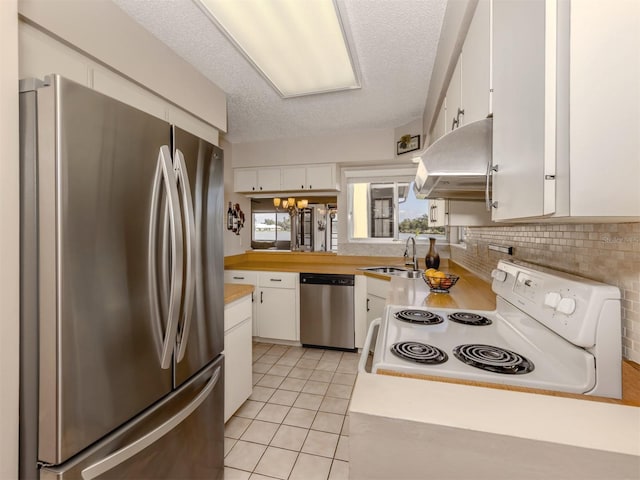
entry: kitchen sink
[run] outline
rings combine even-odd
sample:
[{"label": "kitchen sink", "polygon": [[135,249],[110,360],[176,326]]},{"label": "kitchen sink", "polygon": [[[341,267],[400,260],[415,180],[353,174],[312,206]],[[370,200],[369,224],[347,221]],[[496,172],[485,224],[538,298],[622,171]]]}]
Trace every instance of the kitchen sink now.
[{"label": "kitchen sink", "polygon": [[422,272],[418,270],[417,271],[391,266],[377,266],[373,267],[363,267],[359,269],[361,270],[375,273],[379,273],[389,275],[400,276],[408,278],[420,278]]},{"label": "kitchen sink", "polygon": [[406,270],[402,268],[387,266],[378,266],[376,267],[363,267],[362,270],[378,273],[394,274],[395,273],[402,272],[406,272]]}]

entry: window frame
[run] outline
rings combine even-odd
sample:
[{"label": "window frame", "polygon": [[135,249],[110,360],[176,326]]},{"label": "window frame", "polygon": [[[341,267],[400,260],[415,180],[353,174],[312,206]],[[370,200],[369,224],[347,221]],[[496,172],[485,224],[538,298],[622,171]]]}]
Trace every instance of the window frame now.
[{"label": "window frame", "polygon": [[[347,243],[380,244],[391,244],[405,241],[400,236],[400,207],[404,201],[399,201],[399,184],[408,184],[411,190],[415,177],[415,169],[400,168],[392,170],[350,171],[345,171],[345,180],[347,203]],[[354,209],[353,184],[368,183],[367,201],[370,211],[371,199],[371,184],[393,183],[393,237],[354,237]],[[434,234],[428,235],[436,238],[438,243],[448,243],[448,229],[445,225],[445,234]],[[420,244],[428,244],[428,237],[424,238],[417,238],[416,242]],[[424,214],[428,214],[428,204]],[[372,217],[371,211],[366,214]]]}]

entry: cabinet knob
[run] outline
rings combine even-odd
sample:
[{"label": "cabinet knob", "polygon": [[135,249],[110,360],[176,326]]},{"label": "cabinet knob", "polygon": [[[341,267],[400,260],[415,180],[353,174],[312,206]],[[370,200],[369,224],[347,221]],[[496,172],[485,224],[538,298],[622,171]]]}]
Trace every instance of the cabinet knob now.
[{"label": "cabinet knob", "polygon": [[301,189],[304,189],[304,185],[301,185]]},{"label": "cabinet knob", "polygon": [[505,270],[494,269],[493,271],[492,269],[491,277],[496,280],[500,282],[504,282],[506,280],[507,276],[507,272],[503,271]]},{"label": "cabinet knob", "polygon": [[557,307],[560,302],[562,298],[559,292],[549,292],[545,294],[544,301],[544,305],[550,307],[554,309]]},{"label": "cabinet knob", "polygon": [[565,297],[560,300],[556,308],[556,311],[562,314],[567,315],[571,315],[576,309],[576,301],[572,298],[567,298]]}]

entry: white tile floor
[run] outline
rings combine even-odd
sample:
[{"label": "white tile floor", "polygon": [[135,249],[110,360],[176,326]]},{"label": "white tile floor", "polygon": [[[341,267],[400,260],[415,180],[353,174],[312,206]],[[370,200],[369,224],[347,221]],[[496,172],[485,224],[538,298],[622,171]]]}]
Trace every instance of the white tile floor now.
[{"label": "white tile floor", "polygon": [[331,480],[348,479],[348,406],[357,372],[358,354],[338,351],[253,343],[253,394],[225,425],[225,480],[254,480],[267,479],[296,480]]}]

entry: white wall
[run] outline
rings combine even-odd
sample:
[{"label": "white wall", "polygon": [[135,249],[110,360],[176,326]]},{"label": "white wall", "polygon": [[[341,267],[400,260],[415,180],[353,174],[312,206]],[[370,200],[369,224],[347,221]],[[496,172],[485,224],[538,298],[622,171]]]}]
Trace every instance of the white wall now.
[{"label": "white wall", "polygon": [[227,130],[226,95],[219,88],[128,16],[109,0],[78,1],[74,0],[21,0],[19,6],[20,14],[40,28],[64,40],[90,57],[98,59],[115,71],[132,80],[217,128],[223,131]]},{"label": "white wall", "polygon": [[312,137],[306,137],[234,144],[233,167],[243,167],[324,163],[378,163],[395,160],[395,131],[391,129],[370,129],[359,131],[351,131],[341,134]]},{"label": "white wall", "polygon": [[[423,125],[423,118],[418,118],[404,125],[395,128],[395,141],[394,145],[395,151],[397,154],[397,143],[403,135],[408,134],[412,136],[420,136],[420,149],[424,148],[424,136],[422,131]],[[399,161],[406,161],[410,162],[412,155],[407,152],[407,153],[399,155],[395,154],[395,158]]]},{"label": "white wall", "polygon": [[18,452],[18,399],[19,296],[19,178],[18,161],[19,157],[18,130],[18,31],[17,0],[1,0],[0,5],[0,59],[2,66],[0,71],[0,138],[3,152],[0,156],[0,225],[0,299],[0,382],[2,386],[0,393],[0,478],[5,479],[17,478]]},{"label": "white wall", "polygon": [[242,194],[238,194],[234,192],[233,178],[233,157],[235,146],[222,139],[220,145],[224,152],[224,187],[225,209],[225,220],[228,202],[238,203],[245,216],[245,228],[240,231],[240,235],[237,235],[231,231],[225,229],[223,237],[224,241],[224,257],[243,253],[251,248],[251,229],[252,225],[251,216],[251,208],[250,199]]}]

